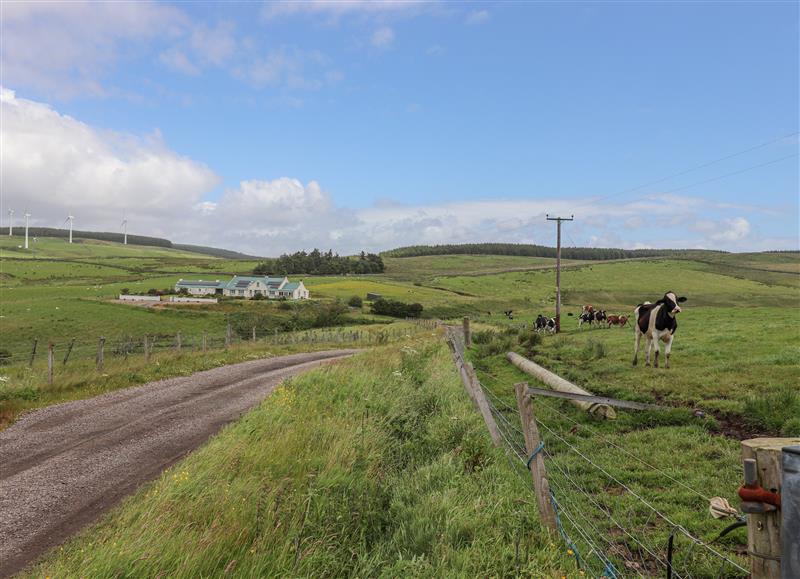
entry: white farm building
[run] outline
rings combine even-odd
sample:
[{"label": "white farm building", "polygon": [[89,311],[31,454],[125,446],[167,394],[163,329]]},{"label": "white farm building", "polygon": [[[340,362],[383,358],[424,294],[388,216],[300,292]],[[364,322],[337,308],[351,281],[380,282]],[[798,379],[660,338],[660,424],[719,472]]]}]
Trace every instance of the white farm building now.
[{"label": "white farm building", "polygon": [[183,290],[191,295],[199,296],[204,295],[221,295],[230,297],[253,298],[259,295],[269,299],[289,299],[293,300],[309,298],[309,292],[302,282],[290,282],[287,277],[278,277],[260,276],[256,277],[244,276],[235,276],[229,281],[188,280],[180,279],[175,286],[175,290],[179,292]]}]

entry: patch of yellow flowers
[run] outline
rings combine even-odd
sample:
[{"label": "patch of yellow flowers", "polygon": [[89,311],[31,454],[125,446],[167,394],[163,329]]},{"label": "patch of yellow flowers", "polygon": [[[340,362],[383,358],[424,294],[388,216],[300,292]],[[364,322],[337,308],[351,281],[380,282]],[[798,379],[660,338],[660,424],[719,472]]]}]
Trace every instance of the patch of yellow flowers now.
[{"label": "patch of yellow flowers", "polygon": [[281,408],[287,408],[293,405],[295,398],[295,394],[294,389],[283,385],[282,385],[275,389],[270,397],[274,405]]}]

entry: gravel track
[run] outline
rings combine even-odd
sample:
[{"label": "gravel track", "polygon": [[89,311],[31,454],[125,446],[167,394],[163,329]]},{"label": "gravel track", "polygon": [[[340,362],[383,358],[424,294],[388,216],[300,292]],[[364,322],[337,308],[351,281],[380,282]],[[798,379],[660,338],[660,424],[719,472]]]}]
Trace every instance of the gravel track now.
[{"label": "gravel track", "polygon": [[236,419],[263,399],[284,379],[329,361],[352,355],[357,350],[336,350],[291,355],[242,363],[117,391],[90,399],[51,406],[25,415],[0,435],[0,577],[9,577],[79,529],[97,518],[121,499],[199,446],[226,424]]}]

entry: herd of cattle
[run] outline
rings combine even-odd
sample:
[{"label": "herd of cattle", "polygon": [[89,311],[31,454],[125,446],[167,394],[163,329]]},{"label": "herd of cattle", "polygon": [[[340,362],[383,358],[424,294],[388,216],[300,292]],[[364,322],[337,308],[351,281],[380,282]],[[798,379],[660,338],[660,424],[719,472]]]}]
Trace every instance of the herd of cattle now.
[{"label": "herd of cattle", "polygon": [[[665,367],[669,368],[670,353],[677,326],[676,315],[682,311],[678,304],[686,301],[686,297],[678,297],[671,290],[655,303],[645,302],[638,304],[634,311],[634,329],[635,337],[633,365],[637,364],[641,338],[646,337],[646,365],[650,366],[651,352],[655,351],[653,366],[658,367],[660,354],[659,341],[664,341]],[[578,326],[585,324],[609,327],[614,326],[625,327],[630,317],[622,315],[608,315],[606,311],[601,309],[596,309],[591,305],[584,305],[578,317]],[[557,328],[556,319],[539,314],[535,322],[535,332],[555,333]],[[513,314],[509,310],[505,315],[511,318]]]}]

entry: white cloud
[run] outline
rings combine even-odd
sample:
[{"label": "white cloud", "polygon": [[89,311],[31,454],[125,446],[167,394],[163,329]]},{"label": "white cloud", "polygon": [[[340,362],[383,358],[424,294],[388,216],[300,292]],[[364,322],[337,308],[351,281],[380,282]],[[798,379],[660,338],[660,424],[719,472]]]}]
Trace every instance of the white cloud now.
[{"label": "white cloud", "polygon": [[373,47],[380,48],[387,48],[392,45],[395,37],[394,31],[389,26],[381,26],[373,32],[370,42]]},{"label": "white cloud", "polygon": [[465,23],[469,25],[477,25],[482,24],[488,21],[490,17],[490,13],[486,10],[473,10],[467,14],[465,19]]},{"label": "white cloud", "polygon": [[425,1],[395,0],[308,0],[300,2],[288,0],[284,1],[268,1],[263,4],[261,12],[262,19],[271,20],[279,17],[300,14],[319,15],[334,19],[347,15],[363,15],[374,16],[387,14],[416,11],[430,3]]},{"label": "white cloud", "polygon": [[203,164],[180,155],[167,147],[158,132],[142,137],[99,130],[68,116],[60,114],[46,105],[17,97],[13,91],[2,88],[0,94],[3,111],[2,140],[3,146],[2,167],[3,201],[5,206],[21,209],[27,206],[34,215],[33,223],[43,225],[59,224],[66,209],[76,214],[76,227],[114,228],[123,210],[152,224],[167,223],[183,215],[219,182],[215,173]]},{"label": "white cloud", "polygon": [[292,90],[318,90],[326,84],[334,84],[340,82],[343,77],[341,71],[329,69],[330,59],[320,51],[305,51],[295,48],[281,47],[253,60],[247,64],[236,67],[233,72],[234,76],[257,88],[282,86]]},{"label": "white cloud", "polygon": [[203,68],[211,66],[222,67],[228,64],[236,53],[238,46],[235,34],[235,25],[228,21],[221,21],[212,27],[204,23],[193,23],[189,25],[180,40],[160,54],[159,60],[168,67],[181,73],[193,75],[199,74]]},{"label": "white cloud", "polygon": [[4,2],[2,11],[3,47],[0,63],[6,85],[30,87],[58,97],[71,97],[77,95],[105,96],[114,90],[102,85],[101,79],[124,55],[125,49],[156,38],[172,39],[180,35],[188,20],[184,14],[174,7],[148,2],[101,3],[88,2]]}]

